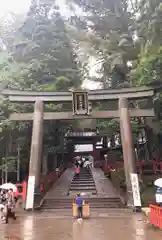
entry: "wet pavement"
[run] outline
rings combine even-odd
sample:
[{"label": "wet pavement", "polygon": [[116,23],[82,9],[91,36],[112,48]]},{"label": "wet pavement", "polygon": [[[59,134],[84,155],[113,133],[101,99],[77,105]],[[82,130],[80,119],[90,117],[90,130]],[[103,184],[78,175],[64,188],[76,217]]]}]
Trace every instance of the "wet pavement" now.
[{"label": "wet pavement", "polygon": [[81,223],[69,216],[57,216],[51,213],[40,213],[36,214],[32,214],[18,217],[18,218],[15,222],[11,220],[8,225],[0,225],[0,239],[25,240],[44,240],[46,239],[51,240],[55,239],[56,240],[114,240],[122,239],[127,240],[153,240],[151,239],[162,240],[162,233],[160,230],[156,230],[149,226],[147,222],[143,218],[142,214],[127,214],[117,215],[106,217],[93,218],[85,220]]}]

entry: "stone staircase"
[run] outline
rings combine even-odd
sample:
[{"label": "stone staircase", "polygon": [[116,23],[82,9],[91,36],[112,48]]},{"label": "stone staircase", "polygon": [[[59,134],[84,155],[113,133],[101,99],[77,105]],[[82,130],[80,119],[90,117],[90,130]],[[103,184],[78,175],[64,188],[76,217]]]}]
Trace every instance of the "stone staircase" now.
[{"label": "stone staircase", "polygon": [[[107,208],[123,208],[124,206],[121,201],[120,198],[117,197],[115,198],[94,197],[88,197],[90,198],[84,197],[86,198],[82,198],[86,201],[85,202],[90,204],[90,208],[92,209]],[[73,198],[71,197],[68,197],[64,198],[51,198],[45,199],[45,200],[42,207],[44,210],[47,209],[72,209]]]},{"label": "stone staircase", "polygon": [[122,202],[121,201],[120,197],[116,196],[102,196],[101,194],[97,194],[96,185],[92,174],[91,171],[87,171],[86,169],[81,169],[80,175],[78,177],[76,176],[71,177],[71,181],[66,191],[64,190],[65,195],[59,195],[59,189],[60,187],[60,193],[62,193],[61,189],[63,189],[61,186],[63,186],[63,182],[65,182],[66,187],[67,186],[65,181],[67,180],[64,178],[62,183],[60,186],[57,191],[57,194],[54,194],[55,190],[45,197],[42,207],[42,209],[47,211],[56,210],[60,210],[58,209],[65,210],[72,209],[72,204],[77,193],[84,193],[83,200],[84,198],[85,202],[90,204],[90,208],[95,210],[96,209],[102,209],[123,208],[124,206]]},{"label": "stone staircase", "polygon": [[82,193],[87,196],[89,196],[96,195],[97,193],[95,183],[91,171],[84,168],[80,170],[80,172],[79,176],[74,175],[73,179],[72,179],[68,194],[68,195],[72,196],[76,196],[77,193]]}]

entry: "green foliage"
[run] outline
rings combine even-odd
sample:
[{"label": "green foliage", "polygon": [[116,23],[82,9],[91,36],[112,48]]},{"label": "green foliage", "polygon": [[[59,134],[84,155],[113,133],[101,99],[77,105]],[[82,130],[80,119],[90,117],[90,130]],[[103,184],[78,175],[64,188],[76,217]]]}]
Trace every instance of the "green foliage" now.
[{"label": "green foliage", "polygon": [[17,167],[17,157],[11,156],[10,157],[2,158],[2,161],[5,163],[0,165],[0,170],[4,170],[3,171],[7,170],[9,172],[16,171]]},{"label": "green foliage", "polygon": [[157,80],[161,81],[162,77],[162,72],[161,68],[162,62],[162,48],[161,46],[157,49],[152,49],[143,54],[141,54],[139,58],[139,62],[136,69],[133,71],[132,72],[132,82],[136,85],[142,85],[152,83]]},{"label": "green foliage", "polygon": [[161,64],[162,60],[161,55],[162,50],[161,46],[162,42],[162,5],[160,0],[150,1],[152,0],[143,0],[142,2],[141,0],[140,11],[140,16],[138,20],[138,24],[137,33],[140,39],[141,45],[141,51],[138,57],[133,70],[131,71],[132,83],[135,85],[141,85],[151,83],[158,81],[161,81]]},{"label": "green foliage", "polygon": [[120,131],[119,121],[115,119],[111,119],[113,120],[106,120],[108,121],[104,120],[98,120],[97,125],[98,128],[102,131],[102,130],[106,130],[106,132],[110,134]]},{"label": "green foliage", "polygon": [[84,41],[85,45],[89,47],[89,54],[94,56],[97,60],[98,64],[97,68],[101,76],[96,80],[100,80],[101,83],[104,88],[112,87],[111,88],[121,87],[124,83],[128,81],[127,76],[129,70],[127,62],[135,59],[138,53],[138,49],[136,45],[133,41],[133,35],[135,22],[134,16],[130,8],[130,4],[127,0],[121,1],[101,1],[95,0],[97,1],[90,0],[86,1],[78,0],[72,0],[70,1],[78,5],[83,11],[84,17],[77,18],[73,18],[73,22],[82,23],[82,32],[84,33],[81,37],[81,41]]},{"label": "green foliage", "polygon": [[52,91],[57,90],[64,90],[75,85],[80,85],[80,80],[77,60],[75,55],[73,51],[71,43],[67,34],[66,27],[57,8],[55,6],[48,5],[32,5],[31,9],[25,22],[20,29],[19,36],[15,44],[14,45],[15,51],[13,55],[17,62],[22,62],[26,64],[27,71],[24,75],[25,80],[24,83],[24,88],[35,89],[47,89]]}]

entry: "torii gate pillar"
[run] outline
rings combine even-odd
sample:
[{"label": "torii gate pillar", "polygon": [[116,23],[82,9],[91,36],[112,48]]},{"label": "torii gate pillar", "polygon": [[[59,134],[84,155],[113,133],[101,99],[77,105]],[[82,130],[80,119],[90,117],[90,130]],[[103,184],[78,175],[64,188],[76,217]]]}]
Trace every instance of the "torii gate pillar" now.
[{"label": "torii gate pillar", "polygon": [[32,134],[31,147],[30,159],[29,168],[28,187],[27,193],[26,208],[27,209],[33,209],[34,203],[34,194],[35,188],[39,186],[40,178],[41,166],[42,150],[43,130],[43,113],[44,115],[43,106],[43,101],[37,100],[35,103],[34,107],[33,126]]},{"label": "torii gate pillar", "polygon": [[124,98],[120,98],[119,101],[120,122],[121,136],[123,150],[124,164],[126,180],[127,192],[127,206],[132,207],[134,206],[133,196],[131,180],[131,173],[136,173],[136,168],[135,163],[133,141],[132,134],[132,130],[129,113],[128,106],[128,99]]}]

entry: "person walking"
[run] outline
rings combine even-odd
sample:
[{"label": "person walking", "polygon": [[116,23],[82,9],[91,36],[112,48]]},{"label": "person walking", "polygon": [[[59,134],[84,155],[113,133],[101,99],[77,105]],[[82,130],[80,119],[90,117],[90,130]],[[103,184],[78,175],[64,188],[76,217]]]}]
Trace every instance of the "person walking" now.
[{"label": "person walking", "polygon": [[75,165],[76,168],[79,167],[79,164],[77,159],[76,158]]},{"label": "person walking", "polygon": [[6,212],[7,214],[6,207],[6,195],[7,197],[6,192],[3,188],[0,192],[0,216],[1,214],[0,218],[2,222],[2,223],[6,223]]},{"label": "person walking", "polygon": [[82,219],[83,215],[82,211],[84,210],[82,210],[83,206],[83,201],[80,195],[81,194],[78,194],[75,200],[75,204],[77,205],[78,215],[78,219]]},{"label": "person walking", "polygon": [[85,158],[85,157],[82,157],[81,160],[80,166],[82,169],[84,164]]},{"label": "person walking", "polygon": [[91,168],[95,167],[94,166],[94,159],[92,155],[90,154],[89,153],[88,160]]},{"label": "person walking", "polygon": [[8,221],[9,217],[10,217],[15,220],[16,220],[15,211],[14,213],[15,201],[13,190],[14,189],[9,189],[8,193],[7,194],[7,200],[6,198],[7,202],[7,210],[6,223],[8,223]]},{"label": "person walking", "polygon": [[78,167],[80,166],[76,167],[75,172],[76,177],[79,177],[80,171],[80,167]]}]

